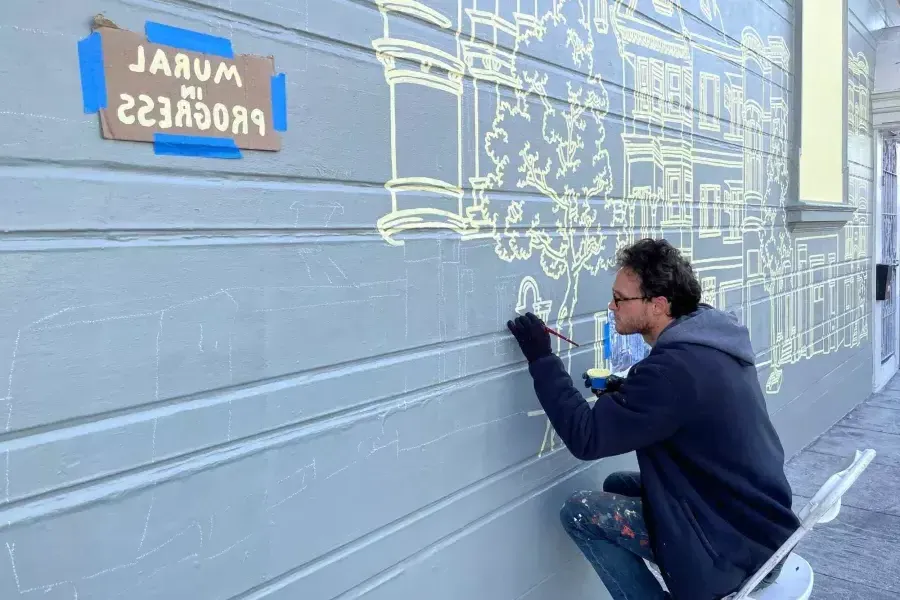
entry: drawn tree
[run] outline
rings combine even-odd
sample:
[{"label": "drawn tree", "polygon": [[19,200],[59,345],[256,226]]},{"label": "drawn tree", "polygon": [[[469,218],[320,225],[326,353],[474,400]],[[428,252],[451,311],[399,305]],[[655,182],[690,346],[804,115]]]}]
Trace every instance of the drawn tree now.
[{"label": "drawn tree", "polygon": [[[606,255],[606,236],[598,211],[604,205],[613,184],[608,152],[604,146],[606,134],[604,123],[609,107],[609,97],[602,80],[593,70],[593,38],[584,2],[561,3],[542,19],[542,25],[566,27],[566,44],[572,55],[571,69],[584,73],[564,79],[533,69],[515,73],[522,85],[513,92],[497,87],[496,110],[491,129],[485,134],[485,151],[495,169],[488,175],[478,217],[489,224],[497,255],[504,261],[527,260],[538,255],[543,272],[553,280],[564,280],[566,285],[563,300],[556,302],[558,326],[570,339],[582,276],[611,267],[612,259]],[[567,6],[575,17],[567,17],[562,10]],[[526,36],[518,44],[528,43]]]},{"label": "drawn tree", "polygon": [[[791,255],[791,241],[787,230],[785,218],[785,208],[789,187],[788,148],[785,141],[787,126],[787,115],[783,112],[780,117],[773,118],[769,152],[767,159],[767,175],[766,202],[761,211],[762,226],[759,232],[759,256],[765,291],[770,298],[777,298],[781,292],[775,285],[787,275],[788,261]],[[770,344],[773,349],[771,371],[766,385],[767,393],[775,393],[780,387],[783,376],[783,367],[777,347],[778,343],[777,339],[771,339]],[[774,306],[771,318],[774,323],[775,313]]]}]

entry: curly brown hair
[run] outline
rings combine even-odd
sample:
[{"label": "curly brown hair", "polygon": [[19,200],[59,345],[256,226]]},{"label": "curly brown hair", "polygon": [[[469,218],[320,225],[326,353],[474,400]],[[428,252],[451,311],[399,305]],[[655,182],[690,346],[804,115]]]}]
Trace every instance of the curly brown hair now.
[{"label": "curly brown hair", "polygon": [[627,268],[639,277],[641,284],[641,292],[646,298],[665,297],[670,303],[670,314],[674,318],[689,314],[696,310],[702,298],[701,288],[689,261],[682,256],[679,250],[664,239],[645,238],[619,250],[617,254],[617,264],[619,268]]}]

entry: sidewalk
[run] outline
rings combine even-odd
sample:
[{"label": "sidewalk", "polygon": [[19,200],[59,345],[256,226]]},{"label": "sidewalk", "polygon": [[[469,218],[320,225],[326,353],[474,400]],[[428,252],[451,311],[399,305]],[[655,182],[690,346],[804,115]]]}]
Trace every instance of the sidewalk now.
[{"label": "sidewalk", "polygon": [[900,594],[900,374],[879,393],[873,395],[804,450],[787,463],[787,473],[795,493],[794,510],[798,511],[830,476],[848,463],[856,450],[875,449],[878,455],[845,496],[840,514],[834,522],[817,526],[801,543],[798,552],[809,561],[816,573],[812,600],[895,600]]}]

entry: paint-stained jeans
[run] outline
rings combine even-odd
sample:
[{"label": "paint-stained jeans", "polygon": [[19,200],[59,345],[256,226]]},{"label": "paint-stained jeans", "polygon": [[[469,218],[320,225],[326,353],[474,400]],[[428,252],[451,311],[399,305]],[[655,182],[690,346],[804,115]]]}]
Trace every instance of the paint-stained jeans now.
[{"label": "paint-stained jeans", "polygon": [[602,492],[588,491],[578,492],[568,499],[561,510],[561,519],[565,529],[594,568],[614,600],[661,600],[669,597],[641,559],[653,560],[647,529],[643,517],[640,474],[636,472],[619,472],[609,476],[604,483]]}]

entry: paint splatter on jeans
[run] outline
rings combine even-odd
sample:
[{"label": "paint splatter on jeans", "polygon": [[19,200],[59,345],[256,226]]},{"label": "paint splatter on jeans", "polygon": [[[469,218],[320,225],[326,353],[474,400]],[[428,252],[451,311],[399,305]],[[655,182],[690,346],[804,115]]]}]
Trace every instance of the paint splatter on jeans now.
[{"label": "paint splatter on jeans", "polygon": [[604,483],[602,492],[592,491],[578,492],[568,499],[561,510],[561,520],[566,531],[575,542],[598,574],[614,600],[661,600],[669,598],[642,559],[653,560],[649,537],[643,516],[640,474],[635,472],[619,472],[609,476]]}]

